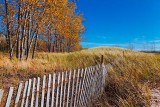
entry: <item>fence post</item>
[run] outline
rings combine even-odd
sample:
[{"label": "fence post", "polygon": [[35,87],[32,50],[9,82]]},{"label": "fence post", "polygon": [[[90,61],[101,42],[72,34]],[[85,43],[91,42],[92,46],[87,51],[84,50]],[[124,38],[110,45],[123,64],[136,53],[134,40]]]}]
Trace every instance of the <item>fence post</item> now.
[{"label": "fence post", "polygon": [[101,55],[101,64],[105,63],[104,62],[104,57],[105,56]]},{"label": "fence post", "polygon": [[101,93],[103,93],[105,86],[105,81],[107,72],[105,68],[104,62],[104,58],[102,54],[101,59],[101,73],[102,77],[101,81],[102,79],[101,84],[102,82],[101,89]]}]

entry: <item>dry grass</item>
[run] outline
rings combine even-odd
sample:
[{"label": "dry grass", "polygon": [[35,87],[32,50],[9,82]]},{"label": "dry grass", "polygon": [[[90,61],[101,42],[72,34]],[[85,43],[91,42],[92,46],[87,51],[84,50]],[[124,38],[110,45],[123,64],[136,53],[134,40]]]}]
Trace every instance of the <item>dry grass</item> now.
[{"label": "dry grass", "polygon": [[[8,89],[9,86],[15,86],[17,85],[19,81],[23,81],[33,77],[42,76],[45,74],[47,74],[55,71],[56,70],[62,70],[75,69],[85,67],[92,65],[96,65],[95,64],[100,62],[100,58],[103,53],[104,55],[104,51],[102,51],[104,49],[100,49],[101,51],[98,51],[94,49],[90,49],[88,50],[83,50],[79,52],[65,53],[46,53],[40,52],[42,53],[37,53],[35,59],[33,60],[24,61],[20,61],[15,58],[12,59],[14,60],[10,60],[7,53],[0,53],[0,88],[7,89]],[[111,59],[115,59],[110,57],[112,57],[112,55],[106,55],[108,56],[106,60],[108,61]]]},{"label": "dry grass", "polygon": [[156,88],[160,86],[160,55],[158,54],[149,54],[137,52],[128,52],[126,51],[123,57],[119,54],[115,55],[119,57],[117,57],[117,61],[112,64],[112,67],[109,73],[109,75],[107,79],[107,82],[105,90],[106,90],[101,100],[99,100],[98,104],[99,104],[103,107],[111,106],[128,107],[143,107],[141,106],[149,107],[150,105],[150,91],[152,88]]},{"label": "dry grass", "polygon": [[65,53],[37,53],[35,60],[21,61],[17,61],[15,57],[11,62],[6,53],[0,53],[0,88],[6,89],[10,86],[14,86],[18,84],[19,81],[25,80],[29,78],[40,76],[53,72],[56,70],[71,69],[75,69],[90,66],[100,62],[101,55],[104,55],[105,63],[114,62],[112,61],[118,60],[112,64],[112,67],[109,73],[109,77],[107,78],[107,82],[105,90],[106,90],[102,98],[97,103],[98,105],[103,107],[112,106],[139,106],[149,106],[150,94],[150,89],[154,87],[158,87],[160,82],[160,55],[158,54],[146,53],[136,52],[128,50],[123,49],[104,47],[99,48],[95,48],[91,49],[83,50],[79,52]]}]

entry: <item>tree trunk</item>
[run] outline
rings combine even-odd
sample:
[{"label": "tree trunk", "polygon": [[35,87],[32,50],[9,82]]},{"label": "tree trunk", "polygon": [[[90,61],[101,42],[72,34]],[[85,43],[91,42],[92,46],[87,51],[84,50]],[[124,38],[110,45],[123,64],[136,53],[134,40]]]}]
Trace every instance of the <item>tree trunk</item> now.
[{"label": "tree trunk", "polygon": [[8,4],[7,0],[3,1],[5,2],[5,14],[7,26],[6,24],[7,31],[6,34],[7,44],[9,52],[9,53],[10,58],[11,60],[13,55],[11,50],[12,46],[11,41],[11,37],[9,31],[9,27],[8,14]]},{"label": "tree trunk", "polygon": [[37,31],[35,41],[32,54],[32,59],[34,59],[35,55],[35,53],[37,45],[38,33]]},{"label": "tree trunk", "polygon": [[17,34],[17,39],[16,52],[16,58],[18,58],[19,60],[20,56],[20,32],[19,34],[20,30],[19,32],[20,28],[20,13],[21,9],[20,11],[21,5],[20,1],[19,0],[19,4],[18,15],[18,21]]}]

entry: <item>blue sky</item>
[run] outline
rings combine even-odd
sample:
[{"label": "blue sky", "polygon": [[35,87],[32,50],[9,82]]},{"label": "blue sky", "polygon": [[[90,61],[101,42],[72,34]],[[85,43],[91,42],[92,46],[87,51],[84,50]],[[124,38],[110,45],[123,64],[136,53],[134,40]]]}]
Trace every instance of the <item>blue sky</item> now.
[{"label": "blue sky", "polygon": [[77,5],[77,11],[83,13],[84,19],[85,17],[84,24],[86,28],[86,32],[82,35],[84,39],[81,43],[83,47],[88,47],[86,48],[101,46],[111,46],[118,45],[121,47],[125,47],[125,48],[129,47],[130,44],[134,45],[135,49],[141,50],[148,49],[152,49],[150,48],[154,46],[151,44],[155,44],[156,49],[160,51],[160,0],[78,0]]},{"label": "blue sky", "polygon": [[158,49],[160,45],[160,0],[78,0],[77,5],[77,10],[81,12],[82,12],[85,19],[84,24],[86,28],[86,32],[82,35],[84,39],[81,43],[83,47],[107,46],[112,46],[116,44],[122,47],[128,47],[128,44],[134,44],[135,49],[140,49],[151,48],[153,43],[156,44],[156,48]]}]

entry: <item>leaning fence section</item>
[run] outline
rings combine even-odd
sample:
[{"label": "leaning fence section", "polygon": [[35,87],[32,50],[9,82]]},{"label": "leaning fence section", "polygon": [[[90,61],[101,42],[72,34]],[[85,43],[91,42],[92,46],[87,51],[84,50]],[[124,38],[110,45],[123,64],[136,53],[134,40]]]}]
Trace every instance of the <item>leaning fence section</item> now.
[{"label": "leaning fence section", "polygon": [[18,89],[15,90],[14,87],[10,87],[9,90],[7,98],[6,97],[5,102],[1,102],[3,98],[4,90],[0,89],[0,104],[4,104],[5,107],[57,107],[88,107],[92,106],[93,102],[102,94],[104,89],[105,81],[107,74],[107,65],[102,64],[100,65],[92,66],[84,69],[80,69],[71,71],[57,72],[48,75],[44,75],[43,78],[37,77],[38,78],[29,79],[28,81],[19,83]]}]

